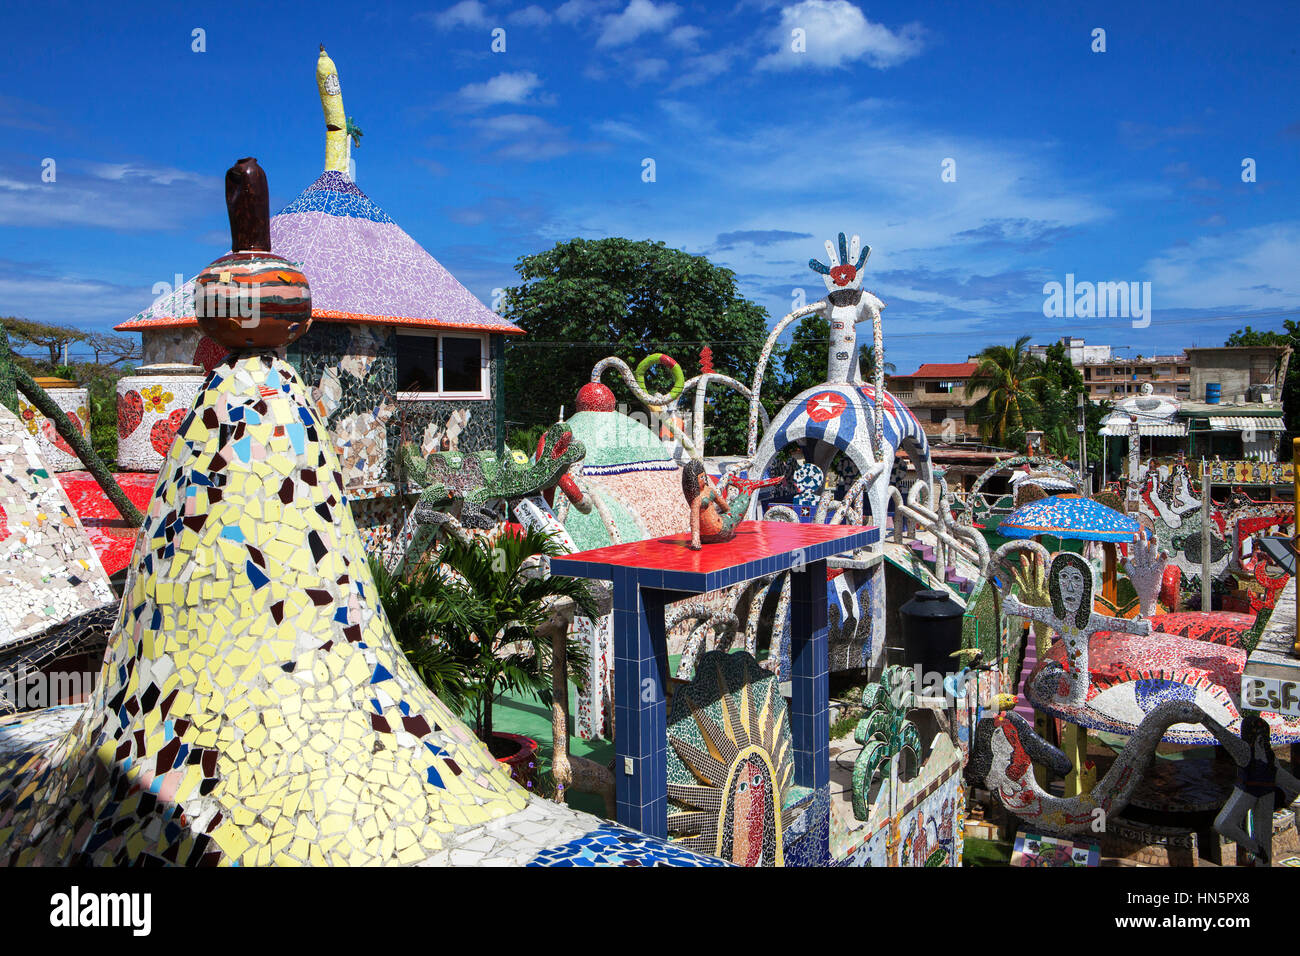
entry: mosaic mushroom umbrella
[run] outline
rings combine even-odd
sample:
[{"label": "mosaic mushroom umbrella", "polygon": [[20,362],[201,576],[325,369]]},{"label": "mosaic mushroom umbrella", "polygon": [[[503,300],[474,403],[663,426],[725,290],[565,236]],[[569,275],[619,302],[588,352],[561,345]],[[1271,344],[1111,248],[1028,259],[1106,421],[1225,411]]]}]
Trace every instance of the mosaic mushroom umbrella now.
[{"label": "mosaic mushroom umbrella", "polygon": [[1097,501],[1075,494],[1059,494],[1031,502],[1016,509],[1004,519],[997,529],[997,533],[1008,538],[1035,538],[1040,535],[1051,535],[1064,540],[1099,541],[1105,543],[1105,563],[1103,596],[1114,604],[1117,596],[1115,543],[1129,543],[1142,529],[1136,520]]}]

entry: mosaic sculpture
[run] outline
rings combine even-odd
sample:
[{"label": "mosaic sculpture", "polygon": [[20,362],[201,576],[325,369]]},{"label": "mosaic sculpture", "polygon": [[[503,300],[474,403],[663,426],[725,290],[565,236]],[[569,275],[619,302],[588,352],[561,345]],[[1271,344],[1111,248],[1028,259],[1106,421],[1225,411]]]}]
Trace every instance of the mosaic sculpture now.
[{"label": "mosaic sculpture", "polygon": [[896,665],[884,669],[878,682],[868,685],[862,693],[862,704],[868,715],[860,720],[854,732],[854,740],[864,747],[854,762],[852,798],[854,816],[859,820],[867,821],[869,812],[868,797],[875,773],[887,769],[895,759],[899,760],[901,777],[905,757],[913,777],[920,769],[921,742],[916,727],[908,717],[908,710],[915,705],[914,693],[907,688],[913,674],[908,668]]},{"label": "mosaic sculpture", "polygon": [[775,676],[759,668],[750,654],[710,652],[702,656],[696,679],[673,694],[668,722],[670,751],[668,759],[669,831],[681,846],[746,866],[784,866],[787,833],[794,821],[790,806],[795,790],[790,725]]},{"label": "mosaic sculpture", "polygon": [[1134,732],[1108,771],[1089,792],[1070,797],[1058,797],[1044,790],[1034,778],[1034,761],[1045,763],[1055,774],[1070,773],[1072,765],[1063,752],[1044,741],[1020,714],[1009,712],[982,719],[977,726],[975,743],[965,772],[969,783],[987,787],[1010,812],[1042,832],[1066,836],[1088,830],[1123,811],[1154,757],[1155,749],[1168,727],[1182,723],[1202,723],[1226,746],[1236,749],[1240,741],[1195,705],[1183,700],[1169,700],[1154,709]]},{"label": "mosaic sculpture", "polygon": [[1157,598],[1163,582],[1165,569],[1169,559],[1168,552],[1161,550],[1153,534],[1146,532],[1135,536],[1128,549],[1129,553],[1123,564],[1125,570],[1137,593],[1142,616],[1148,617],[1158,612]]},{"label": "mosaic sculpture", "polygon": [[[867,513],[866,500],[876,521],[884,522],[897,452],[902,451],[913,461],[919,484],[928,489],[932,477],[927,438],[913,413],[884,389],[881,313],[884,303],[862,288],[863,268],[870,251],[855,235],[850,244],[842,233],[837,246],[827,241],[829,266],[812,259],[809,266],[823,276],[828,292],[826,299],[788,314],[773,330],[762,351],[751,390],[748,444],[748,475],[768,478],[778,454],[793,443],[809,440],[817,442],[812,464],[827,472],[833,458],[842,453],[859,473],[844,497],[846,519],[859,520]],[[757,430],[763,372],[777,337],[793,320],[812,313],[824,314],[831,326],[827,382],[801,393],[785,405],[759,440]],[[869,320],[873,328],[874,354],[882,359],[875,364],[873,383],[865,383],[859,366],[856,325]]]},{"label": "mosaic sculpture", "polygon": [[83,526],[61,486],[47,467],[36,441],[21,421],[6,407],[0,406],[0,713],[19,704],[16,687],[28,673],[58,653],[82,650],[102,640],[107,629],[105,619],[116,615],[116,602],[107,576]]},{"label": "mosaic sculpture", "polygon": [[1233,756],[1239,767],[1238,778],[1231,795],[1213,823],[1216,832],[1231,839],[1267,866],[1272,865],[1273,816],[1277,808],[1290,806],[1300,794],[1300,780],[1279,765],[1270,742],[1270,727],[1256,712],[1247,712],[1242,721],[1241,732],[1242,745]]},{"label": "mosaic sculpture", "polygon": [[332,864],[711,864],[696,855],[528,796],[459,720],[422,684],[398,647],[379,603],[330,440],[294,367],[270,350],[231,355],[215,368],[173,443],[148,510],[120,612],[93,697],[84,708],[56,708],[0,722],[0,861],[21,864],[327,865]]},{"label": "mosaic sculpture", "polygon": [[[116,387],[118,444],[117,463],[120,470],[139,472],[157,472],[168,454],[178,428],[195,401],[204,381],[203,371],[196,365],[174,364],[143,366],[118,380]],[[227,350],[221,347],[219,356],[223,358]]]},{"label": "mosaic sculpture", "polygon": [[291,262],[271,253],[269,193],[265,174],[254,157],[239,160],[226,174],[226,198],[230,216],[232,252],[212,263],[195,278],[194,309],[200,329],[218,344],[232,351],[286,345],[303,336],[312,323],[311,293],[305,276]]},{"label": "mosaic sculpture", "polygon": [[[498,455],[492,452],[433,452],[422,459],[416,446],[409,444],[403,447],[405,467],[410,480],[419,490],[419,499],[412,514],[417,528],[404,560],[420,559],[440,527],[461,537],[465,535],[462,520],[474,527],[490,527],[499,520],[497,512],[486,507],[502,500],[507,504],[536,495],[557,485],[565,486],[569,468],[584,457],[586,450],[582,442],[574,439],[568,426],[558,422],[543,435],[535,462],[521,466],[511,454]],[[581,501],[581,494],[574,489],[573,495]]]},{"label": "mosaic sculpture", "polygon": [[[1102,631],[1115,631],[1144,635],[1150,633],[1150,623],[1145,620],[1128,620],[1104,616],[1092,610],[1096,585],[1093,566],[1080,556],[1071,552],[1061,552],[1052,559],[1048,573],[1051,607],[1036,607],[1025,604],[1009,593],[1002,596],[1002,609],[1005,614],[1048,625],[1063,641],[1066,649],[1064,667],[1051,661],[1052,667],[1040,669],[1038,679],[1048,686],[1055,682],[1054,697],[1066,703],[1080,706],[1086,701],[1089,684],[1088,669],[1089,642],[1093,634]],[[1046,557],[1046,550],[1032,542],[1028,545]],[[1005,547],[998,552],[999,556],[1005,552]]]},{"label": "mosaic sculpture", "polygon": [[127,497],[93,449],[88,441],[63,410],[25,370],[12,361],[7,331],[0,327],[0,381],[5,382],[4,391],[10,393],[9,382],[13,385],[12,403],[4,396],[5,407],[16,414],[18,410],[17,392],[21,392],[37,412],[52,424],[58,435],[77,456],[125,521],[132,527],[138,527],[144,516]]},{"label": "mosaic sculpture", "polygon": [[779,477],[762,481],[749,481],[731,478],[730,485],[737,490],[730,496],[717,486],[706,472],[703,463],[692,459],[683,466],[681,475],[682,489],[691,514],[691,550],[700,550],[703,543],[717,543],[729,541],[735,536],[736,529],[748,512],[753,493],[758,488],[775,485],[784,479]]}]

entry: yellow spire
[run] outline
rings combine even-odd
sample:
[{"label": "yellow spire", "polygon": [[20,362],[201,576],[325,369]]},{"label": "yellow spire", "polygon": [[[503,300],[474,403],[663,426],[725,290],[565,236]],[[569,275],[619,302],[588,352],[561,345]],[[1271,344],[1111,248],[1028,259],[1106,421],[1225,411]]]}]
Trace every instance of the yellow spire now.
[{"label": "yellow spire", "polygon": [[339,171],[349,178],[350,142],[346,129],[347,125],[342,101],[341,90],[336,67],[322,43],[316,68],[318,87],[327,131],[325,171]]}]

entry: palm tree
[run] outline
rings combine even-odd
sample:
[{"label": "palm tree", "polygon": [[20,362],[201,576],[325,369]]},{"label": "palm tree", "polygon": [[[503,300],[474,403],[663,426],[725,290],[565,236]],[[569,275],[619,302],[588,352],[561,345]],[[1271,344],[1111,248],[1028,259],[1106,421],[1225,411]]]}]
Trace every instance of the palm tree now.
[{"label": "palm tree", "polygon": [[[874,344],[859,346],[859,363],[865,381],[869,382],[873,380],[875,359],[874,350]],[[883,368],[884,374],[891,375],[897,373],[897,367],[893,362],[885,361]]]},{"label": "palm tree", "polygon": [[985,393],[971,407],[972,418],[979,423],[981,435],[985,440],[1002,446],[1026,427],[1027,421],[1037,410],[1038,404],[1034,397],[1034,389],[1043,381],[1042,363],[1026,348],[1031,336],[1026,335],[1018,338],[1013,346],[989,346],[980,353],[977,369],[965,385],[965,396],[972,397],[981,392]]},{"label": "palm tree", "polygon": [[[493,705],[505,691],[530,693],[548,707],[551,703],[550,638],[537,632],[550,619],[557,601],[570,598],[584,615],[594,619],[600,615],[598,606],[585,581],[542,572],[537,558],[561,556],[561,548],[546,534],[532,530],[519,533],[508,529],[496,536],[461,540],[449,537],[437,554],[442,573],[433,574],[441,583],[438,603],[459,605],[464,611],[446,620],[433,643],[448,650],[460,667],[477,736],[491,747],[493,743]],[[572,640],[567,650],[574,678],[586,673],[586,648]]]}]

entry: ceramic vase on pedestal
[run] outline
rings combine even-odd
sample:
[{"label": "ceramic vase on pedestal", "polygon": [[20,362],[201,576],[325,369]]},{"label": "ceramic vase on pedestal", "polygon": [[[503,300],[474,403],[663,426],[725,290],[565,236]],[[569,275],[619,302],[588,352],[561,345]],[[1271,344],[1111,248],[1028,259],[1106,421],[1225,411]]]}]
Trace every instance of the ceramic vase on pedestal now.
[{"label": "ceramic vase on pedestal", "polygon": [[177,431],[201,390],[205,377],[200,367],[186,364],[157,364],[138,368],[134,374],[120,379],[117,385],[118,448],[117,465],[123,471],[159,471]]},{"label": "ceramic vase on pedestal", "polygon": [[[53,471],[62,472],[78,470],[84,467],[77,455],[55,428],[54,423],[48,420],[24,398],[20,398],[19,411],[22,421],[36,440],[45,462]],[[88,395],[87,390],[66,379],[54,377],[38,377],[34,380],[44,389],[80,432],[88,438]]]}]

